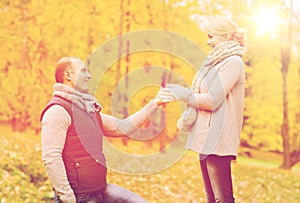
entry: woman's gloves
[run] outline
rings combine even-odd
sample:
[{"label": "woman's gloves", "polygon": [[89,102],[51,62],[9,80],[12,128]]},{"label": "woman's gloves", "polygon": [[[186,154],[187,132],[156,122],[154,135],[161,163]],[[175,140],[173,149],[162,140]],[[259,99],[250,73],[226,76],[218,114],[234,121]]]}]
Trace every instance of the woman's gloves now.
[{"label": "woman's gloves", "polygon": [[168,102],[177,101],[183,101],[187,102],[189,98],[189,97],[192,93],[192,91],[188,88],[186,88],[180,85],[174,84],[167,84],[166,87],[161,89],[159,95],[162,101]]},{"label": "woman's gloves", "polygon": [[[158,95],[162,101],[166,102],[179,101],[183,101],[187,103],[189,102],[189,101],[192,97],[192,91],[188,88],[186,88],[182,86],[174,84],[169,84],[164,88],[160,90]],[[190,131],[192,128],[196,120],[197,116],[197,112],[196,108],[189,106],[188,107],[182,114],[181,117],[178,121],[177,124],[177,128],[181,131]]]}]

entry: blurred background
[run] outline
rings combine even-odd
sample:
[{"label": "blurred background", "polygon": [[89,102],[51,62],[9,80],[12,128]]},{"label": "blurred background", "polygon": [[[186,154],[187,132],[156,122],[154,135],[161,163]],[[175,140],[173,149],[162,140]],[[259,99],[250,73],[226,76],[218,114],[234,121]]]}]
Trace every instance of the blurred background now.
[{"label": "blurred background", "polygon": [[[240,156],[233,164],[234,191],[237,202],[300,202],[300,54],[300,0],[294,0],[112,0],[108,1],[100,0],[0,0],[0,89],[0,161],[0,203],[13,202],[52,202],[51,185],[46,175],[41,159],[39,115],[51,97],[54,80],[54,71],[57,60],[64,56],[76,56],[85,61],[104,43],[130,32],[149,29],[161,30],[175,33],[188,39],[202,48],[204,53],[208,52],[210,47],[206,46],[207,36],[204,29],[210,16],[219,15],[232,17],[247,33],[247,50],[243,58],[246,65],[246,89],[244,122],[241,140]],[[151,202],[205,202],[197,154],[187,151],[184,156],[170,167],[154,174],[133,176],[119,173],[110,170],[108,176],[109,181],[123,186],[139,194]],[[136,84],[133,77],[126,78],[126,76],[142,67],[147,75],[153,66],[163,67],[181,76],[187,84],[191,84],[195,71],[187,62],[176,56],[161,52],[154,52],[149,50],[122,56],[109,67],[99,80],[96,96],[104,108],[103,113],[112,113],[112,96],[120,80]],[[181,139],[176,129],[176,123],[180,115],[179,103],[173,103],[162,107],[167,119],[165,127],[155,138],[145,141],[138,141],[128,138],[108,140],[123,152],[136,154],[163,153],[175,139]],[[142,88],[129,98],[124,89],[118,93],[119,107],[114,113],[119,117],[125,117],[141,108],[155,96],[159,88],[159,83],[155,86]],[[124,43],[120,41],[120,46],[115,49],[129,49],[130,43]],[[172,81],[167,73],[161,78]]]}]

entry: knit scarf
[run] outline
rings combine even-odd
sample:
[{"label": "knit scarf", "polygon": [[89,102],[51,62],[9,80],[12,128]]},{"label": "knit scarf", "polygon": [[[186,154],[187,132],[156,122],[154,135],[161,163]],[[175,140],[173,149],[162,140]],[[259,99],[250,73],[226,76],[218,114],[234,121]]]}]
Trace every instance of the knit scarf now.
[{"label": "knit scarf", "polygon": [[[207,75],[211,69],[224,60],[229,57],[235,55],[242,57],[243,53],[243,47],[239,45],[239,43],[235,41],[227,41],[219,43],[211,52],[210,51],[207,57],[201,65],[199,70],[196,74],[193,80],[191,88],[192,92],[199,93],[200,93],[200,90],[201,84],[204,79]],[[182,114],[181,118],[178,120],[177,125],[178,129],[182,131],[188,131],[192,128],[197,117],[197,109],[193,107],[189,106],[187,108]]]},{"label": "knit scarf", "polygon": [[243,47],[239,45],[239,43],[235,41],[227,41],[220,43],[210,52],[209,52],[208,56],[201,65],[199,70],[193,80],[193,82],[191,88],[193,92],[200,92],[200,89],[201,83],[205,77],[211,69],[211,68],[215,66],[221,62],[225,59],[231,56],[236,55],[242,57],[243,53]]},{"label": "knit scarf", "polygon": [[66,100],[71,102],[75,105],[82,109],[87,111],[88,113],[95,112],[99,112],[102,110],[102,106],[99,103],[95,97],[89,94],[82,93],[68,86],[61,83],[57,83],[55,84],[54,85],[53,92],[53,96],[58,96]]}]

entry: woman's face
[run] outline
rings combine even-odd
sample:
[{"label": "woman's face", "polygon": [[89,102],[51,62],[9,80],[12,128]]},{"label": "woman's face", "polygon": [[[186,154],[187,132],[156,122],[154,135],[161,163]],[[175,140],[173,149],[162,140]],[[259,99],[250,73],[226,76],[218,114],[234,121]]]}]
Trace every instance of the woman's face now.
[{"label": "woman's face", "polygon": [[208,38],[207,45],[211,47],[212,49],[220,43],[225,41],[226,39],[226,35],[216,35],[208,33]]}]

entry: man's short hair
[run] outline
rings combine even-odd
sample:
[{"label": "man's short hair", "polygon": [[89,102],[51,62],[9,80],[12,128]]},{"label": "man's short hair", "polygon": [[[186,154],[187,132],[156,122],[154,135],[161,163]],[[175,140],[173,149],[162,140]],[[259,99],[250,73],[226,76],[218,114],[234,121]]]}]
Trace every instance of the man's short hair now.
[{"label": "man's short hair", "polygon": [[60,59],[57,63],[55,73],[55,77],[56,83],[63,83],[64,81],[64,71],[72,67],[72,60],[77,59],[79,58],[73,57],[64,57]]}]

